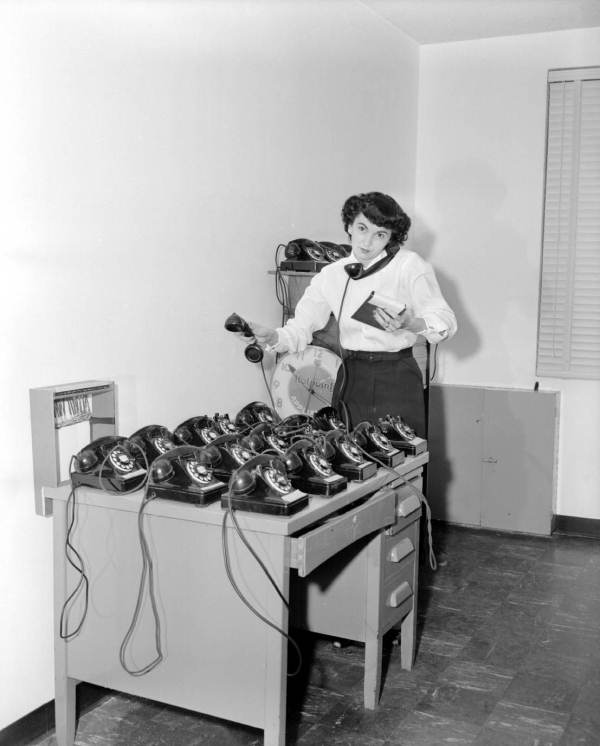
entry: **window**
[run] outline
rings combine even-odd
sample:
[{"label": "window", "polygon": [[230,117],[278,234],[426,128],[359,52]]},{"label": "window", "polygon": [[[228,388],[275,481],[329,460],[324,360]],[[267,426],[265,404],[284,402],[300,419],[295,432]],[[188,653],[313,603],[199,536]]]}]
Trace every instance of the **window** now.
[{"label": "window", "polygon": [[537,374],[541,376],[600,379],[600,67],[549,71],[548,81],[547,143],[544,216],[537,359]]}]

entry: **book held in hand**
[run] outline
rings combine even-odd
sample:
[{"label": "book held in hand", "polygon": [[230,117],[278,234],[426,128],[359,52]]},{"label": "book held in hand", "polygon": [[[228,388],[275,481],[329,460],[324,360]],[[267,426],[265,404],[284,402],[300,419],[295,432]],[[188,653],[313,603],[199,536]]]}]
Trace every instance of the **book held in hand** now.
[{"label": "book held in hand", "polygon": [[404,312],[407,305],[395,299],[372,291],[366,299],[352,315],[352,318],[361,322],[379,329],[384,328],[376,318],[375,313],[378,309],[381,309],[391,316],[396,316]]}]

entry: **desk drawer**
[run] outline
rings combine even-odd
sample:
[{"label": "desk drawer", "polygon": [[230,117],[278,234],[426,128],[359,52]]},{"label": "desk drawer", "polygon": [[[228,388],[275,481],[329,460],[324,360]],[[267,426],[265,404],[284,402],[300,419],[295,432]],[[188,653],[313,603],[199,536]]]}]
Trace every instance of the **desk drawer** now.
[{"label": "desk drawer", "polygon": [[292,539],[290,567],[298,569],[298,576],[304,577],[328,559],[349,545],[373,532],[381,529],[394,523],[396,516],[396,495],[393,489],[385,488],[365,502],[341,515],[335,517],[303,535]]}]

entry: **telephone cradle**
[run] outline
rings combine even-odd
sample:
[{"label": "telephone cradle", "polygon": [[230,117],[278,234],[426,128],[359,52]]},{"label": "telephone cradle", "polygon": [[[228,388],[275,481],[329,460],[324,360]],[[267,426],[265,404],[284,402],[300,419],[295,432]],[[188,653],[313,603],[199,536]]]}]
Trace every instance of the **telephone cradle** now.
[{"label": "telephone cradle", "polygon": [[215,453],[213,447],[199,447],[186,445],[177,447],[154,460],[151,467],[147,491],[148,499],[161,498],[200,505],[208,504],[218,499],[228,486],[216,476],[213,466],[215,459]]},{"label": "telephone cradle", "polygon": [[378,419],[378,423],[382,431],[392,444],[396,448],[409,455],[415,456],[427,451],[428,447],[427,440],[416,435],[415,431],[400,417],[388,415],[387,417]]},{"label": "telephone cradle", "polygon": [[259,454],[250,459],[233,474],[229,491],[220,498],[222,507],[269,514],[287,516],[297,512],[309,504],[309,496],[297,489],[288,476],[285,465],[281,458],[270,455]]},{"label": "telephone cradle", "polygon": [[70,474],[72,487],[86,486],[118,492],[126,492],[135,490],[143,484],[147,475],[147,463],[143,460],[141,452],[129,439],[121,436],[103,436],[93,441],[75,455],[73,459],[74,467]]}]

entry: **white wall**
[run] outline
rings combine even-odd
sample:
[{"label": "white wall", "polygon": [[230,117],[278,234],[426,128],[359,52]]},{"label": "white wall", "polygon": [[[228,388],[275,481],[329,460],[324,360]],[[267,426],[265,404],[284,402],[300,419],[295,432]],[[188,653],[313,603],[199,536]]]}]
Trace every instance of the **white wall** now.
[{"label": "white wall", "polygon": [[[441,348],[439,379],[444,383],[533,389],[535,382],[536,334],[542,222],[547,71],[551,68],[597,65],[600,61],[600,28],[424,46],[421,50],[416,214],[420,219],[417,242],[434,263],[446,296],[458,315],[460,334]],[[600,519],[600,381],[568,381],[540,379],[540,388],[561,391],[557,504],[555,513]]]},{"label": "white wall", "polygon": [[379,189],[393,193],[410,211],[414,197],[418,67],[417,45],[357,2],[181,2],[156,0],[152,2],[7,2],[0,4],[0,250],[0,298],[3,327],[1,471],[0,579],[0,729],[53,697],[51,607],[51,520],[34,516],[28,388],[93,378],[115,379],[119,389],[119,433],[124,434],[155,422],[173,428],[187,416],[218,411],[234,413],[249,400],[267,398],[259,369],[243,360],[241,341],[223,331],[223,320],[232,311],[275,324],[280,316],[270,275],[276,245],[302,235],[319,239],[344,240],[338,215],[344,199],[355,191]]}]

